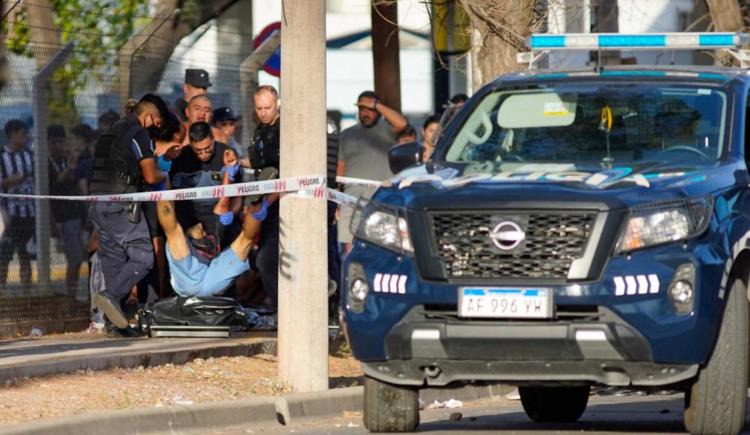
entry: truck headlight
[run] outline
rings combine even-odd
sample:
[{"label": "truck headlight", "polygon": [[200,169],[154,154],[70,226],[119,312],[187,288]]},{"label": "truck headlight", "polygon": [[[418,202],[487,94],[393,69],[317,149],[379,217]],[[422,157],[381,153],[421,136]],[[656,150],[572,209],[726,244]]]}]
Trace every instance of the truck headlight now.
[{"label": "truck headlight", "polygon": [[697,236],[704,232],[708,226],[713,205],[710,197],[690,199],[663,202],[634,207],[631,211],[629,219],[618,241],[617,252],[627,252],[660,244],[684,240]]},{"label": "truck headlight", "polygon": [[367,203],[359,202],[352,220],[352,231],[356,237],[398,252],[412,254],[413,250],[409,235],[407,222],[403,210],[401,210],[372,202]]}]

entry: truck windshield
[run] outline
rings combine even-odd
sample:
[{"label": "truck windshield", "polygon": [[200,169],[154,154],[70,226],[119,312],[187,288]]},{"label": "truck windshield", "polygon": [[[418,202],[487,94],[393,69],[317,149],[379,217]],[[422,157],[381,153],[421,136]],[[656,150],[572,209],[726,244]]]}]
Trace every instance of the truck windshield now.
[{"label": "truck windshield", "polygon": [[604,86],[565,86],[525,90],[499,90],[486,95],[476,106],[454,137],[445,154],[447,162],[539,163],[560,162],[607,167],[644,162],[701,164],[715,162],[721,155],[726,122],[727,98],[725,93],[710,88],[609,84]]}]

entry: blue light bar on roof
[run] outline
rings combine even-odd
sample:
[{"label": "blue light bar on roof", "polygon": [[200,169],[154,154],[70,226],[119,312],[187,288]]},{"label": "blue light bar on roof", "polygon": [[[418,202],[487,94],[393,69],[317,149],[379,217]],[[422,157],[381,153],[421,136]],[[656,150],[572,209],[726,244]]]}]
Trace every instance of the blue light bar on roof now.
[{"label": "blue light bar on roof", "polygon": [[702,49],[737,48],[750,42],[750,35],[743,33],[700,33],[694,32],[692,33],[671,33],[627,34],[608,33],[596,34],[535,34],[530,37],[529,45],[532,50],[574,50],[625,49],[653,50],[676,49]]}]

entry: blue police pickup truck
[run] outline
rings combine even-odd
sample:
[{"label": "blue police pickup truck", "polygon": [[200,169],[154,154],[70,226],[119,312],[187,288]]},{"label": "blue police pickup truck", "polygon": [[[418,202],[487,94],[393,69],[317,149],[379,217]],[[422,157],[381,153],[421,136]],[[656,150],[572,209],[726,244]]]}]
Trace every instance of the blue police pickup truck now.
[{"label": "blue police pickup truck", "polygon": [[[748,279],[750,275],[750,215],[749,132],[750,74],[741,68],[703,67],[597,67],[573,71],[533,70],[500,77],[477,92],[444,130],[432,160],[418,167],[414,149],[392,149],[391,166],[407,167],[356,208],[352,223],[356,243],[344,263],[341,321],[354,356],[362,362],[365,375],[364,420],[369,431],[413,431],[419,423],[418,394],[420,387],[446,387],[469,383],[517,384],[524,411],[536,422],[576,421],[585,410],[592,386],[631,386],[647,390],[675,389],[685,392],[684,426],[692,433],[738,434],[744,426],[748,378]],[[639,35],[586,35],[590,48],[625,48],[675,45],[679,48],[732,48],[746,39],[736,34],[668,34],[656,39]],[[544,51],[577,43],[570,35],[535,35],[531,42]]]}]

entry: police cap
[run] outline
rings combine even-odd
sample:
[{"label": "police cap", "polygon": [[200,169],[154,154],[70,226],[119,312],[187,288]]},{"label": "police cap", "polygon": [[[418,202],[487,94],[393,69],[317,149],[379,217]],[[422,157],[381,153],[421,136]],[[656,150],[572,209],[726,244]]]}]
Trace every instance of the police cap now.
[{"label": "police cap", "polygon": [[188,84],[195,87],[203,88],[207,88],[213,86],[209,80],[209,74],[206,70],[200,69],[186,69],[184,83]]}]

